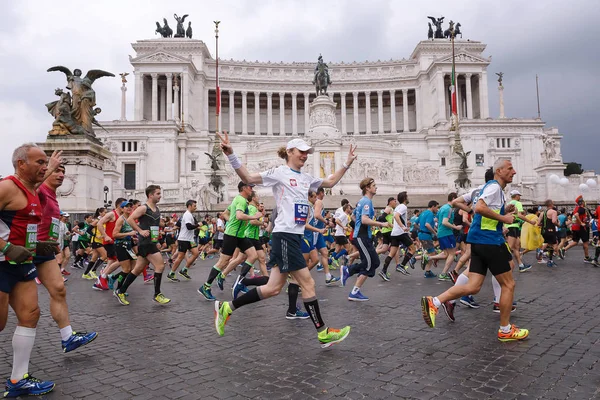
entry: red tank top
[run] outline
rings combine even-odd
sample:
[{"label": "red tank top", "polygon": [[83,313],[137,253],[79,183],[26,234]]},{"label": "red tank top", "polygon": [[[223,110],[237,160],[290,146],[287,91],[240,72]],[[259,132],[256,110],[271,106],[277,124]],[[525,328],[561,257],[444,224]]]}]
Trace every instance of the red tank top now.
[{"label": "red tank top", "polygon": [[[15,176],[9,176],[4,179],[10,179],[20,188],[27,198],[27,206],[20,210],[0,210],[0,237],[4,240],[10,242],[14,245],[23,246],[35,253],[37,241],[38,227],[41,221],[43,212],[39,196],[35,193],[29,192],[21,182]],[[6,261],[5,255],[0,252],[0,261]]]},{"label": "red tank top", "polygon": [[114,216],[114,220],[106,223],[105,226],[105,231],[108,236],[113,240],[112,242],[107,242],[103,240],[103,244],[105,245],[107,244],[114,243],[114,241],[113,233],[115,225],[119,217],[119,216],[116,210],[113,210]]},{"label": "red tank top", "polygon": [[41,223],[38,228],[38,240],[41,241],[48,241],[46,240],[58,241],[59,237],[59,228],[60,224],[59,220],[60,216],[60,211],[59,204],[56,197],[56,193],[50,188],[44,184],[42,184],[39,189],[38,193],[43,212]]}]

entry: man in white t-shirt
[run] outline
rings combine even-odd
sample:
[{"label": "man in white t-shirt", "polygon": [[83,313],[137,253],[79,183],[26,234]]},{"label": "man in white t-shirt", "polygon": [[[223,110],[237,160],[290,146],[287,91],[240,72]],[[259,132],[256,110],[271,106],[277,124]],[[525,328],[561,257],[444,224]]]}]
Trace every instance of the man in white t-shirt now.
[{"label": "man in white t-shirt", "polygon": [[192,257],[186,259],[186,266],[178,274],[188,281],[192,278],[188,273],[189,268],[191,267],[199,255],[199,251],[198,246],[195,240],[195,231],[199,225],[192,213],[196,211],[197,207],[197,202],[193,200],[188,200],[186,204],[187,211],[183,214],[181,221],[181,228],[177,239],[178,245],[178,250],[176,258],[167,277],[171,282],[179,282],[179,279],[174,275],[181,263],[185,258],[188,251],[192,254]]},{"label": "man in white t-shirt", "polygon": [[334,217],[335,227],[334,236],[335,250],[331,256],[330,265],[333,263],[339,265],[338,259],[343,256],[347,256],[350,252],[350,245],[345,233],[346,228],[349,222],[348,210],[350,206],[349,202],[346,198],[341,201],[341,206],[335,212]]},{"label": "man in white t-shirt", "polygon": [[409,202],[407,192],[403,191],[398,194],[397,198],[398,204],[394,210],[393,215],[393,228],[391,232],[390,243],[390,251],[384,262],[383,269],[378,274],[385,282],[390,280],[387,270],[390,263],[398,251],[401,244],[406,250],[403,260],[396,268],[396,271],[403,273],[404,275],[408,275],[408,263],[414,269],[415,260],[413,259],[416,249],[410,237],[408,225],[408,212],[407,205]]}]

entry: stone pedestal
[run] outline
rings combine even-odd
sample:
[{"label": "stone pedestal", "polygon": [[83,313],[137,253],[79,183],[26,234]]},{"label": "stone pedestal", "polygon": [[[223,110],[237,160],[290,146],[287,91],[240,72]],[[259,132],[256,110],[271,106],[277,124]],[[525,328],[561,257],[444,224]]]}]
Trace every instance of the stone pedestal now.
[{"label": "stone pedestal", "polygon": [[341,137],[341,132],[337,129],[335,112],[336,108],[336,103],[331,100],[329,96],[325,95],[317,96],[310,105],[310,116],[308,134],[309,137],[317,139],[333,139]]},{"label": "stone pedestal", "polygon": [[[57,138],[50,137],[43,143],[37,143],[49,156],[54,150],[61,150],[66,170],[64,183],[57,191],[59,204],[62,210],[71,213],[80,213],[93,212],[96,208],[104,206],[104,168],[105,160],[110,160],[112,156],[111,152],[102,146],[99,140],[81,135],[70,135]],[[112,200],[112,196],[110,192],[107,199]]]}]

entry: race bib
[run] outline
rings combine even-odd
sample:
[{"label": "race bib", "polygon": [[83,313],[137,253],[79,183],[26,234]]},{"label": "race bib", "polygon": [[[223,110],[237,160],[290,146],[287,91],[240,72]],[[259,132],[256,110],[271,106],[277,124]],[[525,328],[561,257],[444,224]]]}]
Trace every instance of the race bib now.
[{"label": "race bib", "polygon": [[38,240],[37,239],[37,224],[28,224],[27,226],[25,242],[25,248],[29,250],[32,250],[35,255],[35,251],[37,244]]},{"label": "race bib", "polygon": [[150,226],[150,235],[151,241],[155,243],[158,242],[159,234],[159,226]]},{"label": "race bib", "polygon": [[295,211],[295,223],[299,225],[305,225],[307,221],[309,210],[309,206],[305,204],[296,204],[294,205]]},{"label": "race bib", "polygon": [[60,232],[60,228],[59,219],[55,218],[52,218],[51,221],[49,232],[49,239],[53,241],[58,241]]}]

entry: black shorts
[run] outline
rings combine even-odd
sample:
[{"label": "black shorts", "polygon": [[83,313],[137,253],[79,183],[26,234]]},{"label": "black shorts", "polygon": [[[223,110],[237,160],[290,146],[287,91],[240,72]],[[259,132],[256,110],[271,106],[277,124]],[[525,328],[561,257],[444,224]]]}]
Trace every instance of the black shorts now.
[{"label": "black shorts", "polygon": [[176,241],[173,235],[166,235],[165,240],[165,242],[169,247],[176,243]]},{"label": "black shorts", "polygon": [[336,244],[342,246],[348,244],[348,238],[347,240],[346,236],[334,236],[335,245]]},{"label": "black shorts", "polygon": [[197,247],[196,243],[192,241],[188,241],[178,240],[178,252],[186,253],[189,250],[191,250]]},{"label": "black shorts", "polygon": [[468,237],[468,233],[466,233],[462,232],[461,234],[461,238],[460,242],[465,242],[463,243],[468,244],[467,237]]},{"label": "black shorts", "polygon": [[[379,257],[373,244],[371,239],[367,237],[359,237],[355,239],[360,255],[360,263],[352,264],[349,268],[350,275],[364,275],[368,277],[375,277],[376,269],[379,267],[380,263]],[[405,237],[409,235],[401,235]]]},{"label": "black shorts", "polygon": [[227,256],[231,257],[234,253],[236,248],[239,248],[241,252],[244,252],[253,246],[251,242],[247,239],[229,235],[224,233],[223,245],[221,249],[221,253]]},{"label": "black shorts", "polygon": [[407,233],[396,236],[391,236],[391,241],[390,246],[393,247],[398,247],[402,245],[407,248],[411,246],[413,243],[408,233]]},{"label": "black shorts", "polygon": [[567,229],[565,228],[560,228],[558,231],[557,235],[558,239],[563,239],[567,237]]},{"label": "black shorts", "polygon": [[199,245],[206,245],[210,240],[209,236],[204,238],[199,238]]},{"label": "black shorts", "polygon": [[221,249],[223,245],[223,239],[215,239],[213,244],[213,248],[217,250]]},{"label": "black shorts", "polygon": [[544,242],[545,243],[551,245],[557,244],[558,243],[557,236],[557,232],[555,231],[546,231],[548,232],[543,232],[542,235]]},{"label": "black shorts", "polygon": [[90,243],[88,242],[82,241],[78,241],[77,244],[77,249],[86,250],[90,245]]},{"label": "black shorts", "polygon": [[417,230],[413,230],[412,232],[411,230],[410,236],[413,242],[414,242],[418,240],[418,232]]},{"label": "black shorts", "polygon": [[586,243],[589,242],[589,233],[588,229],[582,227],[578,230],[573,230],[572,233],[572,237],[574,242],[577,243],[581,240],[582,243]]},{"label": "black shorts", "polygon": [[119,262],[123,261],[134,260],[134,257],[132,257],[133,250],[131,250],[131,247],[125,243],[121,244],[119,244],[115,245],[115,251],[117,259]]},{"label": "black shorts", "polygon": [[19,264],[12,264],[7,261],[0,261],[0,292],[7,293],[11,293],[14,287],[20,282],[24,282],[32,280],[38,276],[36,268],[33,263]]},{"label": "black shorts", "polygon": [[260,242],[263,244],[268,244],[270,240],[271,239],[267,236],[264,236],[260,237]]},{"label": "black shorts", "polygon": [[103,245],[106,251],[107,255],[108,258],[113,260],[117,259],[117,257],[114,243],[109,243]]},{"label": "black shorts", "polygon": [[301,247],[301,243],[303,239],[303,235],[281,232],[277,232],[272,234],[272,247],[270,259],[268,263],[269,268],[278,267],[281,273],[287,273],[305,268],[306,268],[306,264]]},{"label": "black shorts", "polygon": [[520,238],[520,228],[518,227],[509,227],[508,229],[507,236],[510,237],[516,238]]},{"label": "black shorts", "polygon": [[488,269],[494,276],[511,271],[511,268],[509,262],[512,258],[511,254],[506,243],[500,245],[482,244],[471,243],[471,255],[470,272],[486,276]]},{"label": "black shorts", "polygon": [[262,243],[261,243],[259,239],[248,239],[252,244],[254,248],[258,251],[263,251]]},{"label": "black shorts", "polygon": [[149,243],[147,244],[138,244],[138,255],[145,258],[149,255],[156,254],[154,253],[159,253],[159,250],[157,246],[157,243]]},{"label": "black shorts", "polygon": [[93,241],[91,245],[92,249],[97,249],[103,247],[102,243],[94,242]]},{"label": "black shorts", "polygon": [[391,231],[383,233],[382,234],[382,241],[384,245],[390,245],[391,241]]}]

